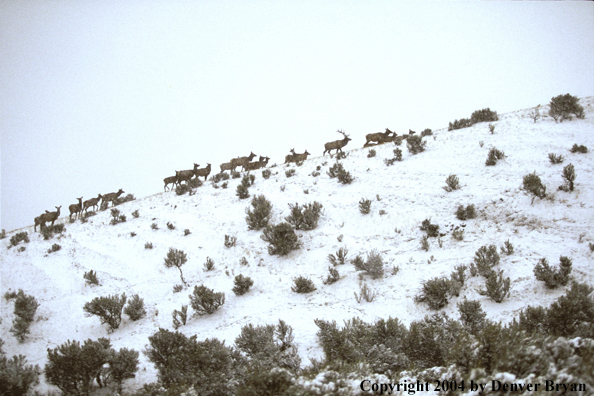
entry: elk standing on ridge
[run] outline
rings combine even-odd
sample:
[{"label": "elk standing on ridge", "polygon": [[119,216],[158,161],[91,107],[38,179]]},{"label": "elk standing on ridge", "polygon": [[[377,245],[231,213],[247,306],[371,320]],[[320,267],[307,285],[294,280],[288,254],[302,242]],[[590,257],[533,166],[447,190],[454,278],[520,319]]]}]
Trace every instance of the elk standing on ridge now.
[{"label": "elk standing on ridge", "polygon": [[211,164],[209,163],[206,164],[208,165],[204,168],[199,169],[195,170],[196,177],[199,178],[200,176],[204,176],[206,182],[207,178],[211,171]]},{"label": "elk standing on ridge", "polygon": [[227,162],[229,163],[224,163],[220,165],[221,173],[227,170],[231,170],[231,162]]},{"label": "elk standing on ridge", "polygon": [[292,155],[290,155],[286,156],[286,160],[285,164],[288,162],[286,161],[291,162],[298,163],[306,160],[308,155],[310,155],[306,149],[304,153],[300,154],[295,153],[294,149],[291,149],[291,151]]},{"label": "elk standing on ridge", "polygon": [[[174,186],[178,184],[178,180],[177,176],[169,176],[171,177],[167,177],[163,180],[164,182],[164,191],[166,191],[166,189],[169,184],[173,184]],[[172,188],[171,186],[170,191]]]},{"label": "elk standing on ridge", "polygon": [[83,209],[86,213],[90,207],[93,207],[93,209],[98,206],[100,199],[101,201],[102,195],[98,193],[98,197],[87,200],[83,202]]},{"label": "elk standing on ridge", "polygon": [[266,166],[270,158],[269,157],[265,157],[259,156],[259,161],[247,163],[247,169],[248,171],[255,170],[262,168]]},{"label": "elk standing on ridge", "polygon": [[72,216],[74,213],[75,217],[75,220],[81,212],[83,207],[82,198],[83,197],[77,198],[78,202],[79,200],[78,204],[71,204],[69,207],[70,214],[69,217],[71,223],[72,221]]},{"label": "elk standing on ridge", "polygon": [[230,163],[231,163],[231,170],[234,171],[237,166],[241,166],[244,171],[246,166],[245,164],[249,163],[256,155],[252,152],[249,153],[251,154],[247,157],[240,157],[232,159]]},{"label": "elk standing on ridge", "polygon": [[353,139],[349,138],[347,134],[340,130],[336,131],[341,134],[345,137],[343,139],[331,142],[326,143],[325,145],[325,149],[323,153],[324,156],[327,151],[331,156],[333,155],[329,152],[332,150],[336,150],[336,154],[340,151],[342,154],[342,147],[346,146],[350,140],[352,140]]},{"label": "elk standing on ridge", "polygon": [[[377,142],[376,146],[377,145],[393,141],[395,140],[396,134],[388,129],[387,127],[384,133],[379,132],[377,133],[367,134],[366,137],[366,142],[363,147],[367,147],[373,142]],[[391,137],[390,134],[394,134]]]},{"label": "elk standing on ridge", "polygon": [[58,219],[60,214],[60,210],[61,206],[56,206],[57,211],[55,212],[51,212],[45,211],[47,212],[35,218],[35,222],[34,231],[37,225],[41,226],[40,227],[40,232],[41,232],[42,227],[45,227],[45,223],[51,221],[51,226],[53,226],[56,219]]},{"label": "elk standing on ridge", "polygon": [[198,171],[199,165],[195,163],[194,162],[194,166],[193,170],[190,170],[176,171],[176,175],[178,184],[181,184],[182,181],[186,181],[186,185],[196,174],[197,169]]},{"label": "elk standing on ridge", "polygon": [[103,203],[107,203],[106,208],[108,207],[110,201],[111,203],[112,201],[112,206],[116,206],[114,202],[120,195],[124,193],[124,191],[120,188],[118,192],[114,192],[102,195],[102,207]]}]

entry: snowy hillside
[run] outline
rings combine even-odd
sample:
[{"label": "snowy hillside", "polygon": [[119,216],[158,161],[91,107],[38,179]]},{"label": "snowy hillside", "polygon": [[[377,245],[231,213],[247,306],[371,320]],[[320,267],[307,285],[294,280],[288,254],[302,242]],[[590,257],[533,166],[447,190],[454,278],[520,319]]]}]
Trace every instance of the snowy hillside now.
[{"label": "snowy hillside", "polygon": [[[500,115],[491,134],[488,122],[453,131],[441,129],[426,137],[426,151],[415,155],[392,143],[363,149],[364,134],[347,131],[353,140],[344,148],[349,157],[340,161],[356,180],[345,186],[326,174],[336,159],[319,156],[323,148],[319,146],[302,166],[282,165],[281,157],[270,160],[272,175],[265,181],[260,170],[253,172],[256,178],[248,199],[239,200],[235,190],[241,179],[228,179],[228,188],[214,188],[209,180],[192,195],[161,192],[117,206],[128,221],[110,226],[110,210],[70,224],[67,216],[60,219],[66,229],[62,237],[46,240],[31,227],[9,232],[0,247],[2,294],[20,289],[36,298],[40,304],[27,341],[20,345],[10,332],[14,302],[3,299],[0,330],[7,355],[24,354],[30,364],[46,365],[48,349],[68,341],[109,337],[115,349],[126,347],[142,351],[158,328],[173,329],[171,313],[189,303],[188,295],[197,284],[225,293],[225,303],[215,314],[192,318],[178,330],[201,340],[215,337],[232,346],[243,325],[276,324],[280,318],[292,326],[303,367],[323,356],[314,319],[335,320],[340,324],[356,316],[369,323],[381,318],[396,317],[407,325],[434,311],[415,301],[423,282],[438,276],[447,276],[459,265],[471,265],[476,250],[485,245],[502,246],[508,239],[515,247],[514,255],[502,255],[499,267],[511,281],[511,294],[498,304],[477,292],[485,286],[482,277],[470,277],[460,294],[442,310],[452,317],[458,318],[456,303],[464,298],[479,300],[489,319],[506,323],[528,305],[548,306],[566,291],[565,286],[551,291],[534,278],[533,268],[542,257],[555,266],[561,254],[573,260],[572,278],[594,286],[594,265],[589,243],[594,243],[594,97],[580,99],[587,117],[559,123],[547,116],[534,123],[526,110]],[[283,257],[270,255],[259,231],[248,230],[244,213],[254,196],[262,194],[273,204],[271,224],[277,224],[291,213],[288,204],[318,202],[324,207],[317,229],[297,232],[303,247]],[[123,314],[122,325],[111,334],[96,316],[86,317],[82,306],[96,297],[123,293],[140,295],[145,301],[148,316],[134,323]],[[383,279],[363,279],[378,294],[374,301],[358,303],[352,293],[360,291],[359,275],[349,260],[360,254],[364,257],[375,248],[382,254],[386,270]],[[125,382],[125,389],[134,389],[156,380],[157,370],[142,352],[136,378]],[[181,283],[179,270],[163,265],[169,248],[184,250],[189,260],[181,269],[189,287],[175,294],[172,287]],[[349,263],[336,267],[342,279],[331,285],[322,284],[330,265],[326,257],[344,246],[348,251]],[[542,200],[521,190],[523,176],[534,172],[541,178],[550,196]],[[430,239],[429,251],[421,250],[421,222],[429,218],[445,236]],[[562,168],[572,162],[577,176],[573,193],[560,191]],[[292,292],[293,277],[310,277],[318,290],[305,295]],[[255,285],[241,297],[232,292],[234,275],[251,276]],[[476,205],[477,218],[460,222],[454,214],[459,205]],[[31,241],[8,249],[10,236],[26,230]],[[484,166],[492,146],[506,153],[495,166]],[[443,189],[450,173],[459,177],[461,188],[448,193]],[[82,275],[89,270],[96,270],[100,286],[87,286]],[[383,160],[392,158],[395,147],[402,149],[403,161],[387,166]],[[371,199],[371,213],[365,216],[358,210],[361,198]],[[564,164],[554,165],[548,161],[549,152],[565,156]],[[456,225],[465,228],[463,241],[455,240],[451,234]],[[570,153],[573,143],[589,147],[588,154]],[[225,234],[238,238],[235,247],[224,247]],[[215,261],[214,271],[203,270],[207,256]],[[42,380],[37,390],[55,389]],[[56,242],[62,250],[47,253]],[[292,178],[285,175],[288,169],[296,169]],[[367,157],[371,148],[378,153],[373,157]],[[147,242],[153,243],[153,249],[144,249]],[[319,165],[320,176],[312,176]],[[239,263],[245,256],[248,266]],[[140,217],[131,216],[137,209]]]}]

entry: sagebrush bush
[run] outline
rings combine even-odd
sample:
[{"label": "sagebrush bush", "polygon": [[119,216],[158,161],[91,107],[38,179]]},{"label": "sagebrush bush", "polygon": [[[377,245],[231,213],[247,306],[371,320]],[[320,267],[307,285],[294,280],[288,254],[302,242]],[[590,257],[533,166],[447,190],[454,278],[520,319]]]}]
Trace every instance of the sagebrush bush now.
[{"label": "sagebrush bush", "polygon": [[361,213],[365,215],[370,213],[371,201],[368,199],[366,199],[362,198],[359,202],[359,209]]},{"label": "sagebrush bush", "polygon": [[20,396],[30,394],[29,390],[39,383],[39,377],[41,370],[38,365],[27,365],[27,360],[25,356],[21,355],[14,355],[10,360],[0,352],[0,394],[10,396]]},{"label": "sagebrush bush", "polygon": [[54,235],[58,234],[62,235],[65,230],[66,230],[64,225],[65,224],[59,223],[58,224],[46,226],[41,229],[41,233],[45,241],[50,239],[53,238]]},{"label": "sagebrush bush", "polygon": [[224,304],[225,300],[225,294],[221,292],[222,293],[215,293],[214,290],[208,288],[203,285],[199,286],[195,286],[193,292],[190,296],[191,304],[192,308],[195,310],[196,314],[201,316],[207,314],[211,314],[215,312],[218,308]]},{"label": "sagebrush bush", "polygon": [[208,256],[204,264],[204,271],[210,271],[214,270],[215,266],[214,265],[214,261],[209,257]]},{"label": "sagebrush bush", "polygon": [[181,267],[187,262],[187,256],[183,250],[173,249],[175,248],[170,248],[166,257],[164,260],[164,265],[168,268],[176,267],[179,271],[181,280],[184,285],[187,285],[186,281],[185,281]]},{"label": "sagebrush bush", "polygon": [[402,150],[398,148],[397,148],[393,150],[394,156],[392,159],[385,159],[384,161],[387,166],[391,166],[392,165],[396,162],[398,162],[402,161]]},{"label": "sagebrush bush", "polygon": [[197,176],[196,178],[190,179],[187,184],[191,188],[198,188],[202,186],[203,184],[203,183]]},{"label": "sagebrush bush", "polygon": [[237,238],[234,236],[225,235],[225,238],[224,245],[226,248],[230,248],[235,246],[237,241]]},{"label": "sagebrush bush", "polygon": [[570,191],[570,192],[574,190],[574,182],[576,178],[575,168],[574,168],[573,164],[569,164],[563,168],[562,178],[565,180],[565,184],[559,187],[560,190],[566,191]]},{"label": "sagebrush bush", "polygon": [[486,323],[486,312],[483,310],[479,301],[471,300],[467,300],[465,296],[463,301],[459,302],[457,305],[458,310],[460,314],[460,321],[469,332],[470,334],[477,335],[482,329]]},{"label": "sagebrush bush", "polygon": [[24,293],[22,289],[19,289],[15,296],[14,313],[15,317],[10,331],[21,344],[26,340],[26,335],[30,333],[29,328],[34,319],[35,314],[39,305],[39,304],[35,297]]},{"label": "sagebrush bush", "polygon": [[422,223],[420,227],[421,230],[426,232],[427,236],[430,237],[438,237],[439,235],[439,225],[433,224],[430,223],[430,219],[425,219]]},{"label": "sagebrush bush", "polygon": [[433,135],[433,133],[431,129],[427,128],[421,132],[421,135],[422,137],[429,136]]},{"label": "sagebrush bush", "polygon": [[480,275],[486,278],[493,272],[492,268],[498,264],[500,260],[500,256],[497,252],[497,249],[495,245],[485,246],[482,246],[475,252],[474,263]]},{"label": "sagebrush bush", "polygon": [[89,316],[94,315],[99,317],[102,324],[107,324],[112,331],[118,328],[121,322],[121,317],[122,311],[127,299],[124,292],[121,296],[115,295],[110,295],[106,297],[95,297],[92,301],[85,303],[83,309]]},{"label": "sagebrush bush", "polygon": [[421,243],[421,247],[424,251],[428,251],[430,247],[430,242],[429,244],[428,236],[426,235],[422,235],[420,243]]},{"label": "sagebrush bush", "polygon": [[420,303],[427,303],[430,309],[438,310],[446,306],[448,302],[450,287],[450,283],[446,277],[436,277],[424,282],[423,281],[422,292],[415,297],[415,302]]},{"label": "sagebrush bush", "polygon": [[253,280],[249,277],[244,277],[242,274],[235,276],[234,283],[233,292],[237,295],[242,295],[248,292],[250,288],[253,284]]},{"label": "sagebrush bush", "polygon": [[86,284],[91,285],[99,285],[99,283],[96,272],[92,270],[89,271],[84,273],[83,277],[85,280]]},{"label": "sagebrush bush", "polygon": [[514,253],[514,247],[512,243],[508,240],[503,244],[505,245],[500,248],[502,254],[511,255]]},{"label": "sagebrush bush", "polygon": [[367,258],[365,261],[358,255],[351,261],[352,263],[358,271],[362,271],[370,276],[374,279],[382,278],[384,275],[384,264],[382,256],[381,258],[381,253],[374,249],[367,253]]},{"label": "sagebrush bush", "polygon": [[28,232],[24,231],[22,232],[17,233],[10,238],[10,246],[15,246],[20,242],[22,241],[26,243],[30,243],[29,242]]},{"label": "sagebrush bush", "polygon": [[443,188],[445,191],[450,192],[454,190],[458,190],[460,188],[458,176],[451,174],[445,180],[447,185]]},{"label": "sagebrush bush", "polygon": [[588,151],[587,147],[583,145],[580,145],[574,144],[571,149],[571,153],[587,153]]},{"label": "sagebrush bush", "polygon": [[354,293],[357,303],[362,303],[360,302],[364,300],[368,302],[373,302],[373,301],[377,295],[377,292],[369,288],[369,287],[364,281],[360,286],[360,291],[358,295],[355,291]]},{"label": "sagebrush bush", "polygon": [[287,178],[291,177],[295,175],[296,170],[292,168],[293,169],[290,169],[286,171],[285,170],[285,174]]},{"label": "sagebrush bush", "polygon": [[468,119],[463,118],[459,120],[455,120],[452,124],[452,122],[450,122],[448,127],[448,131],[456,130],[469,127],[472,126],[472,122]]},{"label": "sagebrush bush", "polygon": [[246,222],[249,230],[258,230],[268,225],[271,217],[272,203],[263,195],[258,195],[253,198],[251,202],[251,207],[246,208]]},{"label": "sagebrush bush", "polygon": [[[149,337],[149,344],[144,352],[149,361],[154,364],[158,372],[159,381],[165,389],[171,389],[171,395],[180,395],[175,390],[182,390],[195,384],[201,395],[210,396],[233,395],[236,382],[239,377],[239,371],[243,368],[240,364],[242,359],[238,352],[217,339],[208,339],[198,342],[195,335],[188,337],[178,331],[173,332],[160,328],[158,332]],[[201,384],[209,383],[206,390]],[[188,396],[193,393],[189,391]]]},{"label": "sagebrush bush", "polygon": [[565,337],[569,338],[578,337],[583,337],[594,338],[594,301],[591,297],[594,288],[585,283],[581,283],[573,282],[571,287],[564,296],[559,297],[547,310],[546,315],[546,321],[549,334],[558,337]]},{"label": "sagebrush bush", "polygon": [[322,214],[323,205],[315,200],[313,203],[305,204],[302,206],[296,203],[295,205],[289,204],[291,214],[284,219],[297,230],[312,230],[317,228],[319,218]]},{"label": "sagebrush bush", "polygon": [[146,311],[144,305],[144,299],[140,298],[138,294],[134,294],[128,301],[128,305],[124,309],[124,313],[129,316],[132,321],[136,321],[146,316]]},{"label": "sagebrush bush", "polygon": [[292,291],[298,293],[308,293],[312,292],[316,290],[316,288],[312,280],[308,278],[302,277],[304,276],[300,276],[298,277],[293,279],[294,284],[291,288]]},{"label": "sagebrush bush", "polygon": [[61,245],[57,244],[53,244],[51,248],[49,249],[48,249],[47,253],[51,253],[56,252],[60,250],[61,250]]},{"label": "sagebrush bush", "polygon": [[265,179],[269,179],[271,175],[271,171],[268,169],[266,169],[262,171],[262,177]]},{"label": "sagebrush bush", "polygon": [[444,312],[426,316],[423,320],[412,322],[407,333],[403,343],[403,349],[411,363],[419,369],[446,365],[448,355],[452,347],[455,343],[457,335],[461,332],[462,326],[456,321],[449,318]]},{"label": "sagebrush bush", "polygon": [[410,153],[414,155],[415,155],[421,152],[425,151],[425,149],[427,142],[422,140],[422,136],[418,135],[410,135],[407,139],[407,147]]},{"label": "sagebrush bush", "polygon": [[558,155],[553,153],[549,153],[548,155],[550,163],[553,164],[559,164],[563,162],[564,161],[564,157],[562,155]]},{"label": "sagebrush bush", "polygon": [[500,304],[504,298],[509,295],[510,285],[510,277],[504,278],[502,270],[498,271],[491,270],[491,271],[486,278],[485,285],[486,289],[477,291],[482,295],[488,295],[492,300]]},{"label": "sagebrush bush", "polygon": [[329,266],[329,273],[327,277],[323,282],[325,285],[329,285],[335,283],[341,278],[337,269],[331,266]]},{"label": "sagebrush bush", "polygon": [[501,151],[494,147],[492,147],[489,151],[487,161],[486,159],[485,165],[488,166],[492,166],[496,165],[497,161],[503,159],[505,156],[504,152]]},{"label": "sagebrush bush", "polygon": [[558,269],[551,268],[546,258],[540,259],[533,271],[537,280],[545,282],[546,287],[553,290],[559,286],[565,286],[569,281],[569,276],[572,270],[572,260],[564,256],[560,256],[560,264]]},{"label": "sagebrush bush", "polygon": [[183,195],[191,191],[191,187],[187,184],[179,184],[181,185],[177,185],[175,189],[176,193],[176,195]]},{"label": "sagebrush bush", "polygon": [[299,249],[301,245],[295,232],[289,223],[284,222],[277,225],[270,225],[266,226],[261,237],[262,240],[269,243],[268,249],[269,255],[279,255],[281,256],[286,255],[292,251]]},{"label": "sagebrush bush", "polygon": [[249,187],[250,183],[248,178],[246,174],[242,179],[241,183],[237,186],[236,191],[236,196],[238,196],[240,200],[241,199],[245,199],[249,197],[250,196],[249,191]]},{"label": "sagebrush bush", "polygon": [[146,248],[144,249],[153,249],[153,244],[150,242],[146,242],[144,247]]},{"label": "sagebrush bush", "polygon": [[474,124],[481,122],[485,122],[498,121],[498,116],[496,111],[492,111],[488,108],[485,108],[485,109],[474,111],[471,116],[470,121],[473,125]]},{"label": "sagebrush bush", "polygon": [[476,211],[474,203],[466,206],[466,208],[465,209],[463,205],[459,205],[456,212],[456,217],[460,220],[465,220],[472,219],[476,218]]},{"label": "sagebrush bush", "polygon": [[126,222],[126,217],[125,215],[121,215],[119,210],[116,208],[112,208],[111,211],[112,219],[110,220],[110,224],[113,225],[120,224],[118,223]]},{"label": "sagebrush bush", "polygon": [[578,118],[585,118],[583,107],[578,103],[580,99],[576,97],[569,94],[559,95],[552,98],[549,104],[550,108],[549,111],[549,115],[554,118],[556,122],[566,120],[571,120],[572,118],[571,114],[575,115]]},{"label": "sagebrush bush", "polygon": [[183,325],[186,325],[187,321],[187,312],[188,306],[186,305],[182,305],[181,310],[174,310],[172,314],[172,323],[175,330],[176,330]]},{"label": "sagebrush bush", "polygon": [[534,173],[523,176],[523,189],[528,192],[532,194],[536,197],[538,197],[542,199],[546,197],[546,187],[542,183],[540,177]]},{"label": "sagebrush bush", "polygon": [[367,158],[371,158],[376,156],[376,151],[375,149],[371,149],[368,151]]},{"label": "sagebrush bush", "polygon": [[335,266],[340,265],[344,265],[346,261],[346,258],[348,254],[348,250],[345,248],[341,247],[336,253],[336,255],[332,254],[329,254],[327,258],[329,262]]}]

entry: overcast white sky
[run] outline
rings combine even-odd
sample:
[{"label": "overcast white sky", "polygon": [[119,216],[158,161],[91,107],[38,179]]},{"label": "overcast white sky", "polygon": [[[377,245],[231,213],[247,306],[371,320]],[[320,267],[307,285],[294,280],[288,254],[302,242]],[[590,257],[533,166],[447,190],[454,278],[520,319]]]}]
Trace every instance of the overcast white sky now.
[{"label": "overcast white sky", "polygon": [[283,161],[291,148],[321,156],[325,142],[341,138],[335,131],[342,128],[354,139],[347,148],[362,147],[365,134],[390,128],[400,134],[413,130],[444,128],[455,119],[469,117],[473,111],[488,107],[501,113],[548,103],[553,96],[569,93],[580,97],[594,95],[594,2],[546,2],[246,1],[26,1],[0,1],[1,227],[9,230],[33,224],[33,217],[62,204],[62,214],[68,215],[67,205],[121,188],[139,198],[163,191],[163,178],[181,170],[211,163],[214,170],[233,157],[254,154],[271,156],[271,163]]}]

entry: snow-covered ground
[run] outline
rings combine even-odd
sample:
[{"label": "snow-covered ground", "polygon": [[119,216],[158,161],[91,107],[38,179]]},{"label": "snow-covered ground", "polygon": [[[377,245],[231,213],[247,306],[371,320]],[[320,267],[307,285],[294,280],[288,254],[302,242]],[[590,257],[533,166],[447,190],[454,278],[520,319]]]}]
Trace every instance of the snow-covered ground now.
[{"label": "snow-covered ground", "polygon": [[[499,266],[512,281],[511,295],[499,304],[478,293],[484,282],[480,277],[470,278],[459,297],[452,299],[444,311],[457,319],[456,303],[464,297],[480,301],[490,320],[507,322],[528,305],[547,306],[565,292],[565,288],[549,290],[534,278],[533,267],[543,257],[556,266],[560,255],[573,259],[572,278],[594,286],[593,256],[587,244],[594,243],[594,97],[580,99],[587,118],[558,123],[546,116],[535,123],[528,115],[530,109],[500,115],[492,135],[486,122],[456,131],[437,130],[427,138],[427,151],[412,156],[402,143],[403,161],[387,167],[383,159],[393,158],[393,143],[362,149],[364,137],[352,133],[347,158],[340,162],[356,178],[351,185],[342,185],[325,173],[335,160],[320,156],[311,157],[301,166],[271,166],[272,176],[266,181],[258,170],[248,199],[241,200],[234,194],[241,179],[230,179],[228,189],[215,189],[209,180],[191,196],[166,191],[117,206],[128,222],[110,226],[111,211],[99,212],[86,223],[69,223],[67,217],[60,219],[67,227],[63,237],[45,241],[32,227],[11,232],[0,242],[1,293],[20,289],[36,297],[40,305],[27,342],[19,344],[9,331],[13,318],[13,302],[1,301],[1,332],[7,355],[24,354],[30,364],[46,365],[47,350],[68,341],[109,337],[115,348],[127,347],[142,351],[159,327],[172,329],[172,311],[190,303],[188,296],[195,285],[202,284],[226,295],[225,304],[212,315],[193,317],[179,330],[200,340],[215,337],[232,345],[244,324],[273,324],[282,319],[292,326],[303,364],[323,355],[316,338],[315,318],[340,322],[357,316],[367,322],[390,316],[399,318],[407,325],[431,312],[425,304],[414,303],[423,281],[438,276],[449,276],[455,266],[471,263],[476,250],[484,245],[502,246],[507,239],[514,244],[515,254],[502,257]],[[320,202],[325,210],[316,230],[297,231],[303,247],[283,257],[269,255],[260,231],[248,231],[244,213],[254,195],[264,194],[272,203],[274,225],[290,214],[288,204]],[[328,273],[327,256],[342,247],[349,249],[348,259],[375,249],[381,252],[387,269],[384,279],[364,280],[379,296],[372,302],[357,303],[353,294],[360,286],[359,276],[352,263],[337,267],[342,279],[331,285],[322,284]],[[134,323],[124,315],[120,328],[109,334],[97,317],[85,317],[82,306],[96,297],[123,293],[140,295],[145,301],[148,316]],[[181,283],[179,270],[166,268],[163,261],[170,247],[183,250],[189,256],[182,273],[191,287],[174,294],[173,286]],[[523,175],[534,172],[540,176],[550,195],[546,200],[534,199],[521,189]],[[156,380],[156,369],[141,352],[137,377],[124,383],[129,390]],[[420,248],[421,222],[428,218],[440,227],[442,246],[432,237],[429,252]],[[559,191],[563,166],[573,163],[577,176],[574,193]],[[292,293],[293,278],[301,275],[312,278],[318,290],[309,294]],[[250,276],[255,282],[248,294],[237,296],[232,292],[234,275]],[[32,239],[23,252],[8,247],[10,236],[24,229]],[[462,222],[455,217],[457,206],[475,204],[478,218]],[[491,146],[503,151],[506,157],[494,166],[484,166]],[[462,188],[449,193],[442,189],[449,174],[457,174]],[[87,287],[82,274],[95,269],[101,286]],[[451,237],[451,228],[465,223],[465,239],[459,242]],[[358,201],[363,197],[372,200],[370,215],[360,214]],[[553,166],[548,159],[549,152],[564,155],[565,163]],[[590,148],[588,154],[572,154],[569,150],[574,143]],[[238,238],[235,248],[224,247],[225,234]],[[215,270],[205,273],[203,266],[208,256],[215,261]],[[63,248],[57,252],[46,253],[55,242]],[[284,171],[295,168],[295,176],[287,178]],[[321,165],[320,177],[310,175]],[[370,149],[376,150],[376,157],[367,158]],[[42,379],[39,390],[50,388]],[[240,258],[245,257],[249,266],[240,265]],[[154,249],[144,249],[147,242],[153,243]],[[389,270],[395,266],[400,269],[395,275]],[[167,222],[176,226],[175,230],[168,229]],[[131,216],[138,209],[139,219]],[[150,229],[154,222],[160,229]]]}]

